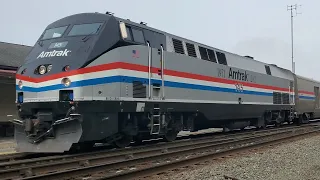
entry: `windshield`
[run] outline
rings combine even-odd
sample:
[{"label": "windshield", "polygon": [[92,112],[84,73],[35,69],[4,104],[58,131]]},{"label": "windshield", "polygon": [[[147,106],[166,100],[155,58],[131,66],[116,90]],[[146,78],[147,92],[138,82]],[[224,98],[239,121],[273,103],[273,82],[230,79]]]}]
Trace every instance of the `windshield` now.
[{"label": "windshield", "polygon": [[46,30],[42,38],[42,40],[47,39],[56,38],[61,37],[67,28],[67,26],[62,26],[64,27],[59,27]]},{"label": "windshield", "polygon": [[97,34],[102,24],[103,23],[91,23],[93,24],[88,24],[74,25],[68,35],[68,36],[85,35]]}]

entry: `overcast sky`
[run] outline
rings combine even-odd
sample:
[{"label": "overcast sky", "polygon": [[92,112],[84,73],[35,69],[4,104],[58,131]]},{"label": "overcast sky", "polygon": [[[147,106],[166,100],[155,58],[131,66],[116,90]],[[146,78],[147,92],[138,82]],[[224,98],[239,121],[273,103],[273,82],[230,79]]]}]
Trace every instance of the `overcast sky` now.
[{"label": "overcast sky", "polygon": [[102,12],[111,11],[117,16],[138,22],[142,21],[147,22],[149,26],[221,49],[242,55],[248,55],[252,56],[256,59],[268,63],[272,63],[291,70],[291,52],[290,13],[287,9],[287,5],[294,4],[300,4],[298,11],[302,13],[294,18],[294,31],[296,72],[301,75],[320,80],[320,22],[319,0],[248,0],[244,1],[236,0],[163,0],[159,1],[149,0],[58,0],[51,1],[41,0],[13,0],[7,1],[1,0],[0,13],[0,41],[29,45],[33,45],[48,24],[58,19],[72,14],[86,12]]}]

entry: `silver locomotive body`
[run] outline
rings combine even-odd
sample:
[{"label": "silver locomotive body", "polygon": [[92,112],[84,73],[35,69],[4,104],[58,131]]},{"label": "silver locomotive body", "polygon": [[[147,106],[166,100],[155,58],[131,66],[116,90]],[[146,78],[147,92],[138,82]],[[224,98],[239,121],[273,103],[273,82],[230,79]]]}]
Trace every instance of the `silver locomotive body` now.
[{"label": "silver locomotive body", "polygon": [[[132,140],[137,141],[154,137],[163,137],[169,141],[174,140],[180,130],[194,131],[213,127],[229,129],[241,129],[249,126],[264,127],[268,124],[280,124],[286,122],[306,122],[311,118],[318,116],[317,111],[319,105],[318,90],[315,86],[319,87],[317,82],[309,83],[287,70],[254,60],[250,57],[240,56],[185,39],[139,24],[104,14],[86,13],[67,17],[49,25],[32,50],[25,63],[17,72],[17,102],[20,118],[12,121],[16,124],[15,135],[19,150],[26,152],[60,152],[67,151],[74,146],[91,146],[98,142],[112,143],[121,147],[129,145]],[[45,40],[48,31],[50,36]]]}]

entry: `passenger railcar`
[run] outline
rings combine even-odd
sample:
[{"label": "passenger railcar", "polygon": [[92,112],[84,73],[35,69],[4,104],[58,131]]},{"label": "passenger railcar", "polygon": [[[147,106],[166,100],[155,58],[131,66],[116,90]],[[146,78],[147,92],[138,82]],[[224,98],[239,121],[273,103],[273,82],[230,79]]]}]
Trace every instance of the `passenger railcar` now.
[{"label": "passenger railcar", "polygon": [[279,125],[285,122],[306,123],[308,119],[316,117],[319,104],[318,91],[319,83],[296,75],[287,70],[255,60],[251,57],[237,55],[151,28],[142,23],[138,24],[109,14],[91,13],[83,13],[69,16],[52,23],[44,31],[16,75],[17,103],[20,119],[15,119],[15,136],[20,152],[62,152],[74,147],[89,147],[98,142],[112,143],[120,147],[128,146],[132,140],[137,141],[154,137],[162,137],[168,141],[173,141],[181,130],[194,131],[214,127],[229,129],[240,129],[250,126],[262,128],[269,124]]},{"label": "passenger railcar", "polygon": [[296,101],[295,105],[295,110],[298,115],[299,115],[300,121],[308,122],[309,119],[317,118],[320,116],[319,101],[319,90],[320,84],[318,81],[308,78],[297,75],[295,75],[296,79],[295,81],[297,86],[296,91],[297,97],[296,95],[295,101]]}]

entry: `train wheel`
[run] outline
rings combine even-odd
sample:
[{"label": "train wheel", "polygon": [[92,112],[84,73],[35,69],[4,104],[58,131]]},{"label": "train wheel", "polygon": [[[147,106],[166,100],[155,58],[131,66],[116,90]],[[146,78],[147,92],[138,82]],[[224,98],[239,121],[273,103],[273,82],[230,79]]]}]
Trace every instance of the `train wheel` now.
[{"label": "train wheel", "polygon": [[164,139],[168,142],[171,142],[175,140],[177,137],[177,135],[179,132],[175,130],[171,130],[167,131],[168,132],[164,135]]},{"label": "train wheel", "polygon": [[224,133],[229,132],[230,132],[230,129],[226,127],[223,127],[223,128],[222,132],[226,132]]},{"label": "train wheel", "polygon": [[139,137],[137,137],[132,140],[134,140],[134,144],[139,145],[141,145],[143,143],[143,139]]},{"label": "train wheel", "polygon": [[309,123],[310,117],[310,115],[305,113],[302,115],[302,122],[305,123]]},{"label": "train wheel", "polygon": [[263,124],[257,127],[257,129],[266,129],[267,125],[265,121]]},{"label": "train wheel", "polygon": [[308,114],[307,116],[304,112],[304,114],[298,116],[300,117],[297,119],[297,125],[306,124],[304,123],[309,123],[309,119]]},{"label": "train wheel", "polygon": [[90,151],[94,148],[92,147],[96,144],[93,142],[83,142],[75,144],[74,144],[71,149],[71,152],[85,152]]},{"label": "train wheel", "polygon": [[113,143],[116,147],[123,148],[129,146],[130,144],[133,139],[133,137],[129,135],[123,135],[121,138],[113,142]]}]

